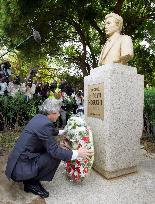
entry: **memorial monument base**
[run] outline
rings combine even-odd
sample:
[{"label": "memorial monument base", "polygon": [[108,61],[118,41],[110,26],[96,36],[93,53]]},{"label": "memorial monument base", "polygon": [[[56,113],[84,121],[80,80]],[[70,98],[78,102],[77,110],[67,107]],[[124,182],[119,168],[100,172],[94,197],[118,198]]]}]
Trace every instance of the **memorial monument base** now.
[{"label": "memorial monument base", "polygon": [[107,64],[92,70],[89,76],[85,77],[84,82],[84,93],[85,102],[84,106],[85,112],[85,119],[94,133],[94,140],[95,154],[94,169],[108,179],[127,174],[135,172],[140,157],[140,140],[143,128],[143,112],[144,90],[144,79],[142,75],[137,74],[137,70],[136,68],[118,64]]},{"label": "memorial monument base", "polygon": [[103,170],[105,169],[100,169],[100,170],[97,168],[93,167],[95,171],[96,171],[100,174],[104,176],[106,179],[111,179],[122,176],[127,175],[132,173],[136,173],[137,171],[137,167],[135,166],[133,167],[129,167],[131,168],[122,169],[117,171],[111,172]]}]

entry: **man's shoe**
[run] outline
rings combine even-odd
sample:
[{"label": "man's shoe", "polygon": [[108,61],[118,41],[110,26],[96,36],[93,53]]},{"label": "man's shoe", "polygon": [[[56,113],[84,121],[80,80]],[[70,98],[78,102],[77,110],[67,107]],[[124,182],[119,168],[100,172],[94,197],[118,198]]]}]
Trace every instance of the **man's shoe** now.
[{"label": "man's shoe", "polygon": [[41,198],[45,198],[49,197],[49,193],[48,192],[46,193],[41,189],[39,185],[35,184],[24,184],[24,191],[26,192],[30,192],[36,195],[39,195]]},{"label": "man's shoe", "polygon": [[45,192],[49,197],[49,192],[47,191],[46,190],[42,185],[39,180],[38,182],[37,180],[37,183],[42,191]]}]

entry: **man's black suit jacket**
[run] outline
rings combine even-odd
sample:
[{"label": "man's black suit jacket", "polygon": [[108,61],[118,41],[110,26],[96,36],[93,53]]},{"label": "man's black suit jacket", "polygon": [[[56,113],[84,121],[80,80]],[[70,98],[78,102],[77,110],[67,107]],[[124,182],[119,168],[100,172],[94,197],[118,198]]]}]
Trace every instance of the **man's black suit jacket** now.
[{"label": "man's black suit jacket", "polygon": [[[8,178],[12,178],[12,173],[16,165],[16,179],[17,181],[24,180],[37,176],[38,172],[38,162],[37,164],[38,159],[41,155],[42,154],[47,153],[53,158],[66,161],[71,160],[72,155],[72,151],[61,148],[55,138],[58,134],[58,130],[57,130],[53,127],[53,123],[49,120],[47,116],[42,114],[38,114],[32,118],[26,126],[23,131],[21,135],[18,139],[12,151],[9,156],[6,169],[6,175]],[[55,164],[53,162],[53,169]]]}]

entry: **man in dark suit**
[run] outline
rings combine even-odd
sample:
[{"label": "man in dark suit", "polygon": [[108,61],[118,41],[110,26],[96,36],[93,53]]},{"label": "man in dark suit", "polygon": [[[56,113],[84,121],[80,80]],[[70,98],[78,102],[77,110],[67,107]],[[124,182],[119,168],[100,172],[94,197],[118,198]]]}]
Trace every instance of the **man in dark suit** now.
[{"label": "man in dark suit", "polygon": [[85,148],[81,148],[78,150],[71,150],[61,147],[59,143],[56,140],[56,136],[61,132],[54,128],[53,123],[58,119],[59,115],[60,108],[60,104],[59,100],[53,99],[46,99],[40,108],[40,114],[38,114],[31,119],[24,129],[21,135],[17,141],[12,151],[9,156],[6,169],[6,176],[17,182],[24,182],[24,191],[33,193],[42,197],[45,198],[49,196],[49,192],[46,191],[41,184],[40,181],[50,181],[52,180],[61,160],[65,161],[74,160],[78,157],[86,158],[87,157],[92,156],[93,153]]}]

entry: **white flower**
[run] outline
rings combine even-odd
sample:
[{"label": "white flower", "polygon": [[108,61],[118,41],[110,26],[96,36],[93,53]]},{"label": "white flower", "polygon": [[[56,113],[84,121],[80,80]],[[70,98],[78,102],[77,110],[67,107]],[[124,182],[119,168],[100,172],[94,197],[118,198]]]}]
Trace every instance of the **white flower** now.
[{"label": "white flower", "polygon": [[[65,128],[65,130],[67,133],[67,137],[69,140],[71,145],[71,149],[78,149],[80,146],[85,147],[88,149],[90,149],[94,150],[93,141],[93,137],[92,132],[84,120],[85,119],[78,117],[74,116],[69,119]],[[87,159],[86,161],[81,158],[78,157],[78,159],[74,161],[71,161],[71,166],[74,166],[74,168],[78,167],[80,168],[80,175],[79,177],[79,172],[75,169],[74,171],[73,168],[69,174],[72,181],[82,181],[84,178],[89,172],[93,164],[94,158],[95,157],[90,157],[92,158],[88,161]],[[74,176],[73,178],[72,176],[73,172],[75,176],[78,176],[78,180],[75,180]],[[79,162],[80,162],[80,166],[79,167]],[[87,169],[85,172],[84,169]]]},{"label": "white flower", "polygon": [[78,176],[78,173],[75,169],[74,174],[76,176]]}]

